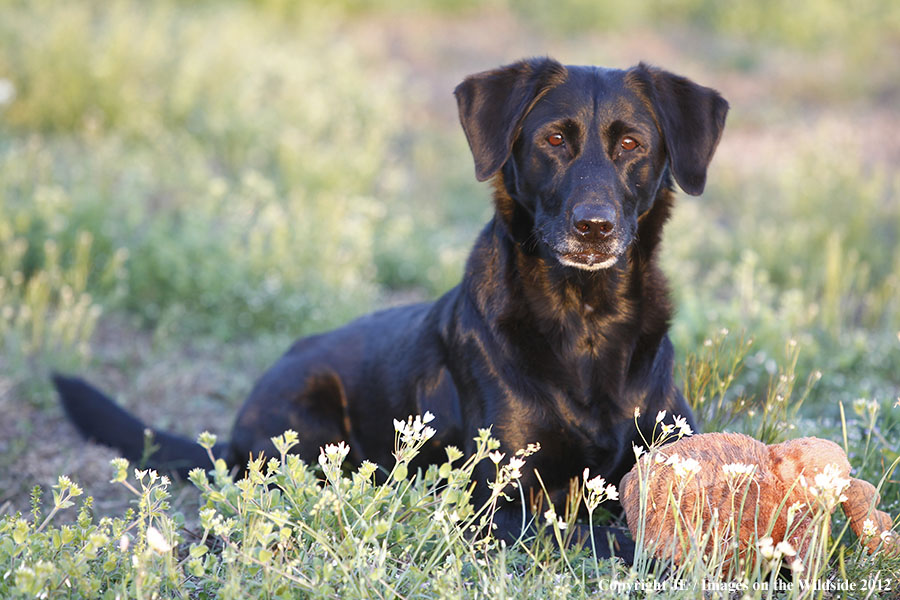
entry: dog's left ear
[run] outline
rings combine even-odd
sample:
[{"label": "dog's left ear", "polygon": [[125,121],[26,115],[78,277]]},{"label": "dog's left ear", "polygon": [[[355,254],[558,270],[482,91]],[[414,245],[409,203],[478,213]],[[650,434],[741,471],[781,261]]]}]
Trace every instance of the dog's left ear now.
[{"label": "dog's left ear", "polygon": [[460,120],[475,161],[476,176],[479,181],[484,181],[496,173],[509,157],[523,118],[539,99],[548,91],[565,80],[567,72],[563,65],[549,58],[538,58],[518,62],[496,69],[469,76],[454,90],[458,105]]},{"label": "dog's left ear", "polygon": [[641,63],[635,70],[649,84],[651,100],[659,118],[665,140],[671,171],[680,187],[690,195],[701,195],[705,186],[707,169],[721,137],[729,107],[728,103],[716,90],[699,85],[688,79]]}]

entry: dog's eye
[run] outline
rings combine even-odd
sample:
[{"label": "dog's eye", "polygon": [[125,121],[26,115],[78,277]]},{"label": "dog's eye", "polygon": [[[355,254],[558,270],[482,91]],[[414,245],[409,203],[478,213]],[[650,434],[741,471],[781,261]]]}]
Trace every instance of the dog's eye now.
[{"label": "dog's eye", "polygon": [[565,140],[563,135],[559,133],[554,133],[547,137],[547,141],[550,145],[554,147],[558,147],[564,144]]},{"label": "dog's eye", "polygon": [[633,150],[638,147],[639,143],[633,138],[628,135],[621,140],[620,145],[622,150],[629,151]]}]

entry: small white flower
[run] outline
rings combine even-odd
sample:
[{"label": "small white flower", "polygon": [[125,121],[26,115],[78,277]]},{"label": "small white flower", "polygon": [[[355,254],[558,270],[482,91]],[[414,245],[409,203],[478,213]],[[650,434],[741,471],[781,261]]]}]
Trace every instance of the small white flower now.
[{"label": "small white flower", "polygon": [[499,451],[495,451],[488,454],[489,458],[496,464],[498,464],[504,459],[505,455]]},{"label": "small white flower", "polygon": [[350,450],[349,446],[344,442],[342,441],[338,444],[327,444],[324,448],[320,448],[320,455],[318,460],[320,464],[324,466],[326,463],[330,462],[340,467],[343,463]]},{"label": "small white flower", "polygon": [[589,471],[586,467],[583,473],[584,486],[587,491],[585,501],[588,508],[592,511],[601,503],[607,500],[618,500],[619,495],[615,485],[606,483],[605,479],[599,475],[589,480]]},{"label": "small white flower", "polygon": [[120,552],[125,553],[128,549],[130,545],[130,539],[127,534],[123,534],[119,540],[119,548]]},{"label": "small white flower", "polygon": [[692,435],[693,431],[689,424],[688,425],[687,419],[681,416],[674,416],[674,422],[675,426],[679,429],[679,437],[684,437]]},{"label": "small white flower", "polygon": [[598,492],[605,489],[606,483],[604,478],[599,475],[589,480],[585,480],[585,486],[589,491],[594,492]]},{"label": "small white flower", "polygon": [[[833,464],[828,464],[822,471],[814,476],[814,485],[806,488],[808,492],[818,500],[826,509],[831,510],[839,503],[846,501],[846,496],[842,493],[850,484],[850,480],[841,476],[840,468]],[[801,484],[806,485],[806,480],[801,476]]]},{"label": "small white flower", "polygon": [[562,518],[558,518],[553,507],[552,507],[543,514],[548,523],[552,525],[561,530],[566,529],[567,524]]},{"label": "small white flower", "polygon": [[665,410],[661,410],[657,413],[656,418],[656,423],[660,423],[664,419],[666,415],[666,411]]},{"label": "small white flower", "polygon": [[759,551],[762,556],[768,560],[771,560],[774,556],[774,552],[773,539],[767,536],[759,540],[757,544]]},{"label": "small white flower", "polygon": [[172,550],[172,546],[168,542],[160,531],[151,525],[147,527],[146,536],[147,542],[149,547],[156,552],[161,554],[170,552]]},{"label": "small white flower", "polygon": [[677,454],[673,454],[666,460],[665,465],[670,466],[673,468],[676,478],[683,481],[700,472],[701,466],[699,462],[692,458],[687,458],[683,459]]},{"label": "small white flower", "polygon": [[606,488],[606,495],[607,499],[615,501],[619,499],[619,494],[615,485],[609,483]]},{"label": "small white flower", "polygon": [[701,466],[699,462],[692,458],[688,458],[680,461],[673,466],[674,471],[677,478],[683,480],[687,479],[700,472]]},{"label": "small white flower", "polygon": [[518,457],[512,457],[509,462],[510,476],[514,479],[519,479],[521,476],[521,467],[525,465],[526,461]]},{"label": "small white flower", "polygon": [[633,443],[633,449],[635,456],[636,459],[640,459],[640,457],[645,453],[644,448]]},{"label": "small white flower", "polygon": [[798,574],[804,572],[804,567],[800,559],[796,559],[789,564],[791,571]]},{"label": "small white flower", "polygon": [[867,537],[873,537],[878,534],[874,523],[872,519],[866,519],[863,524],[862,533]]},{"label": "small white flower", "polygon": [[635,406],[634,409],[634,418],[636,419],[640,417],[641,415],[641,411],[639,406]]},{"label": "small white flower", "polygon": [[787,521],[788,525],[794,522],[795,517],[798,512],[803,509],[807,508],[806,504],[800,501],[796,501],[788,508],[787,513]]},{"label": "small white flower", "polygon": [[775,547],[775,553],[782,556],[786,556],[791,557],[796,555],[796,551],[790,543],[786,541],[780,541]]},{"label": "small white flower", "polygon": [[757,466],[753,465],[740,463],[730,463],[722,467],[722,470],[727,478],[735,479],[744,476],[751,476],[755,471]]},{"label": "small white flower", "polygon": [[413,416],[409,416],[405,422],[395,419],[393,421],[395,430],[399,435],[400,442],[405,445],[411,445],[428,440],[437,432],[432,427],[426,427],[426,423],[435,419],[434,415],[427,411],[424,416],[419,415]]}]

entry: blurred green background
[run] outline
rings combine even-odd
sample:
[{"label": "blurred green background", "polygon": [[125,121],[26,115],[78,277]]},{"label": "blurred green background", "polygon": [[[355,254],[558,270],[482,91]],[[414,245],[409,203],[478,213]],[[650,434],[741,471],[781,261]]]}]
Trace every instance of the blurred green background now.
[{"label": "blurred green background", "polygon": [[471,242],[491,213],[488,185],[477,184],[451,92],[463,76],[526,56],[551,54],[564,62],[626,67],[643,59],[721,90],[733,108],[703,197],[680,196],[662,248],[678,311],[672,333],[681,361],[724,328],[754,340],[730,394],[754,400],[775,372],[791,338],[800,344],[799,376],[823,372],[802,413],[811,424],[836,420],[840,403],[862,398],[891,407],[900,394],[900,4],[894,0],[762,2],[667,0],[643,3],[513,0],[161,1],[0,1],[0,413],[0,509],[20,506],[29,486],[65,470],[87,477],[107,455],[59,452],[59,444],[80,445],[63,421],[45,379],[50,367],[86,373],[152,422],[193,434],[207,427],[226,433],[231,416],[256,376],[298,335],[326,329],[386,304],[436,296],[457,283]]}]

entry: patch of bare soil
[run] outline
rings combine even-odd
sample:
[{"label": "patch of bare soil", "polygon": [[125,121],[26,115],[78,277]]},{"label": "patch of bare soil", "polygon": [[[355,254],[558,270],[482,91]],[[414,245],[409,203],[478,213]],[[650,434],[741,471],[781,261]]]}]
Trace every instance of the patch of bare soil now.
[{"label": "patch of bare soil", "polygon": [[[254,379],[284,349],[278,342],[262,341],[255,344],[187,344],[180,348],[155,342],[150,334],[138,330],[114,316],[102,321],[92,343],[94,358],[90,368],[79,374],[108,393],[124,406],[149,424],[193,438],[202,431],[209,430],[226,440],[237,407],[247,394]],[[84,440],[66,420],[43,368],[35,368],[33,382],[13,382],[0,376],[0,484],[0,514],[29,510],[30,491],[36,484],[44,488],[46,504],[50,488],[61,474],[68,475],[94,497],[97,513],[104,515],[121,515],[134,497],[122,486],[108,483],[113,472],[108,463],[117,456],[115,451]],[[191,485],[173,486],[174,505],[197,500]]]}]

